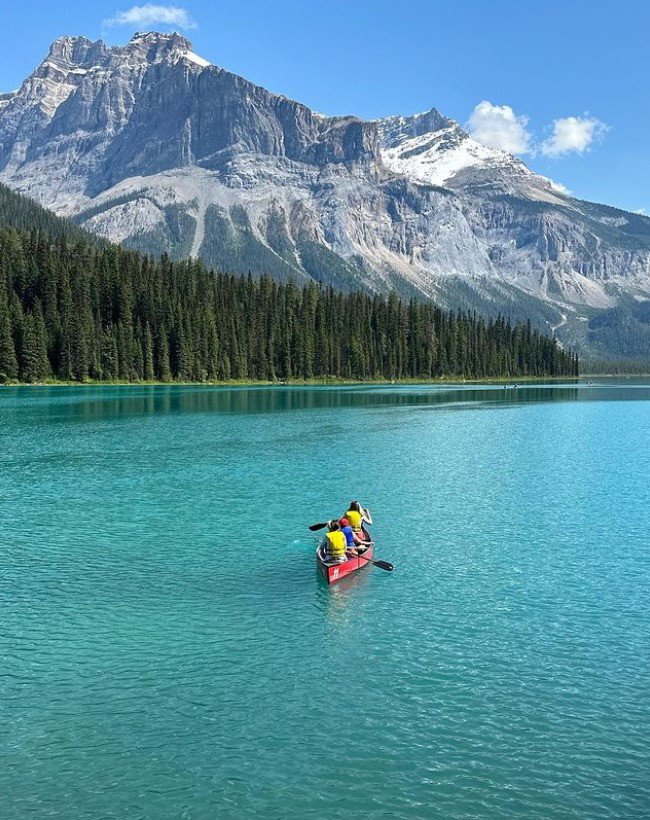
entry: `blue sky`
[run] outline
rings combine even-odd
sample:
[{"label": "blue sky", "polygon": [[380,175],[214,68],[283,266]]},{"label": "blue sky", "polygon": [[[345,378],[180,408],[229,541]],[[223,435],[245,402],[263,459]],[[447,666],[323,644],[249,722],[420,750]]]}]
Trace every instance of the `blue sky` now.
[{"label": "blue sky", "polygon": [[210,61],[327,114],[351,113],[368,118],[417,112],[435,107],[470,128],[480,140],[518,152],[530,167],[567,186],[578,197],[650,213],[650,164],[647,37],[650,29],[650,3],[645,0],[562,0],[392,0],[338,0],[302,2],[295,0],[201,0],[137,5],[117,0],[67,0],[65,4],[28,0],[14,5],[11,16],[3,15],[3,46],[0,52],[0,90],[14,90],[41,60],[52,40],[63,34],[79,34],[117,44],[125,43],[136,29],[181,30],[193,41],[195,51]]}]

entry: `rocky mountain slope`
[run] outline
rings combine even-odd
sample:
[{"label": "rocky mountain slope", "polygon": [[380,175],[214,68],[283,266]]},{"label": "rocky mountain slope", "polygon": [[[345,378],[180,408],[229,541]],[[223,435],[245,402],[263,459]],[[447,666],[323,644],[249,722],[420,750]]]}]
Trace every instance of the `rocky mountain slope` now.
[{"label": "rocky mountain slope", "polygon": [[172,257],[200,256],[210,264],[236,272],[268,272],[280,279],[328,281],[337,286],[430,295],[447,304],[463,304],[494,313],[504,309],[516,319],[527,314],[580,345],[584,321],[596,311],[617,305],[621,299],[650,298],[650,218],[573,199],[511,155],[482,146],[435,109],[419,115],[366,122],[354,117],[324,117],[299,103],[270,92],[200,58],[180,34],[139,34],[121,48],[75,36],[55,40],[46,59],[16,92],[0,95],[0,180],[100,235],[157,254],[165,249]]}]

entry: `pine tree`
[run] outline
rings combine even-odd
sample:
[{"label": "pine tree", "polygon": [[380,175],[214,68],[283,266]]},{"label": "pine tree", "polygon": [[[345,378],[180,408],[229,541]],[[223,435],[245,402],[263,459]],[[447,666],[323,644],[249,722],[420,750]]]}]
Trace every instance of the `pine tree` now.
[{"label": "pine tree", "polygon": [[152,333],[148,325],[144,329],[143,338],[144,379],[148,381],[153,381],[155,378],[154,355],[154,346]]},{"label": "pine tree", "polygon": [[48,370],[47,353],[44,342],[40,337],[37,319],[33,313],[29,312],[25,315],[23,323],[22,344],[20,364],[20,377],[21,381],[30,383],[39,382],[46,378]]},{"label": "pine tree", "polygon": [[117,379],[119,374],[119,363],[117,342],[112,325],[101,332],[99,348],[100,350],[100,366],[101,378],[108,381],[112,381]]},{"label": "pine tree", "polygon": [[162,382],[169,382],[172,378],[172,374],[170,365],[169,346],[167,335],[163,328],[160,328],[156,337],[155,352],[155,366],[156,378]]},{"label": "pine tree", "polygon": [[32,312],[34,328],[36,339],[37,361],[38,365],[39,381],[49,377],[51,374],[51,369],[47,349],[47,333],[41,305],[40,300],[36,297]]},{"label": "pine tree", "polygon": [[10,312],[6,289],[3,279],[2,273],[0,271],[0,382],[4,382],[14,380],[18,378],[18,362],[13,339]]}]

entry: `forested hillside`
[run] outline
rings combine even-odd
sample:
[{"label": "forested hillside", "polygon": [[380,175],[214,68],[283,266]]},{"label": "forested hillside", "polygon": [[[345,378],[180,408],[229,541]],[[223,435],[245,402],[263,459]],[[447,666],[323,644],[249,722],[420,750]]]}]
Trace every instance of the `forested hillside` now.
[{"label": "forested hillside", "polygon": [[621,360],[631,360],[630,367],[639,369],[643,367],[647,370],[650,359],[650,301],[638,302],[632,300],[627,304],[623,304],[600,312],[590,319],[588,326],[589,341],[596,354],[606,356],[614,350]]},{"label": "forested hillside", "polygon": [[12,228],[32,231],[37,230],[44,231],[52,237],[64,236],[70,239],[83,240],[98,244],[104,244],[102,240],[91,235],[72,221],[57,216],[31,199],[15,192],[0,183],[0,228],[8,229]]},{"label": "forested hillside", "polygon": [[[158,261],[129,250],[96,242],[80,232],[68,233],[68,223],[53,217],[50,223],[36,212],[38,231],[0,227],[0,381],[38,382],[52,378],[65,381],[108,380],[210,381],[236,379],[273,380],[337,377],[348,379],[576,375],[578,359],[526,324],[512,325],[503,318],[487,321],[467,313],[446,313],[429,302],[403,301],[394,294],[387,298],[359,293],[344,294],[310,283],[300,288],[292,283],[278,283],[265,276],[255,279],[208,271],[199,261],[172,262],[165,256]],[[2,192],[8,211],[0,210],[0,225],[29,225],[32,204]]]}]

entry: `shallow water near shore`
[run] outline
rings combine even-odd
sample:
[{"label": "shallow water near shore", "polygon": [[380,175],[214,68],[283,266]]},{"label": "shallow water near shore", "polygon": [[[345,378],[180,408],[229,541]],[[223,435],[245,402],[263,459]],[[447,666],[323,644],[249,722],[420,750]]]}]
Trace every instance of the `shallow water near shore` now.
[{"label": "shallow water near shore", "polygon": [[[4,388],[0,391],[0,818],[307,818],[641,818],[650,816],[650,535],[650,379],[596,380],[561,384],[235,388],[168,387]],[[344,511],[353,496],[372,507],[377,557],[394,563],[393,574],[371,567],[329,589],[317,578],[309,525]]]}]

